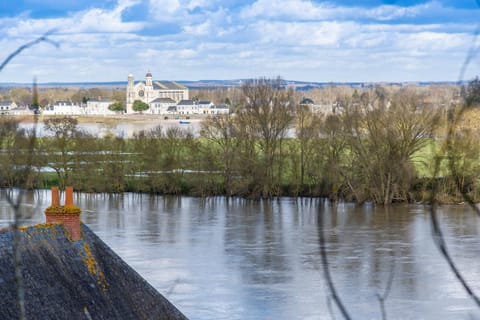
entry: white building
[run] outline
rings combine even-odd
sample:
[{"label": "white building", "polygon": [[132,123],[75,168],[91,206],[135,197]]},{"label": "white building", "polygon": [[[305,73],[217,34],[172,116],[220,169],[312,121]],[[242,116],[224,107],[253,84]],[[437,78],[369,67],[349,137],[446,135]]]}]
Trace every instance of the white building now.
[{"label": "white building", "polygon": [[126,113],[134,113],[132,107],[134,100],[139,100],[150,105],[150,102],[158,98],[169,98],[173,100],[177,103],[180,101],[189,99],[189,95],[188,88],[175,82],[169,81],[152,81],[152,74],[148,71],[145,81],[134,82],[134,78],[131,74],[128,76],[128,80],[126,98]]},{"label": "white building", "polygon": [[18,107],[10,109],[9,115],[30,115],[34,114],[34,111],[30,110],[27,106],[18,106]]},{"label": "white building", "polygon": [[335,113],[335,107],[333,104],[325,103],[319,104],[314,102],[311,98],[305,98],[299,103],[301,106],[305,106],[309,108],[312,113],[321,113],[326,115],[330,114]]},{"label": "white building", "polygon": [[0,101],[0,114],[10,114],[10,111],[13,109],[17,108],[17,104],[15,102],[7,100],[3,101]]},{"label": "white building", "polygon": [[57,101],[52,105],[50,105],[45,108],[42,113],[45,115],[79,115],[84,114],[84,108],[83,108],[78,104],[71,101]]},{"label": "white building", "polygon": [[210,101],[198,101],[198,105],[199,113],[202,114],[212,114],[212,109],[214,106],[214,104]]},{"label": "white building", "polygon": [[153,100],[149,103],[150,107],[148,111],[153,114],[160,114],[162,115],[171,114],[170,110],[169,112],[169,107],[176,106],[176,102],[173,99],[169,98],[157,98]]},{"label": "white building", "polygon": [[87,102],[85,110],[85,114],[90,115],[113,115],[117,113],[108,109],[109,106],[114,103],[114,101],[109,99],[105,99],[101,97],[97,97],[99,98],[89,99]]},{"label": "white building", "polygon": [[177,113],[183,115],[195,114],[199,114],[199,107],[195,100],[182,100],[181,101],[177,103]]},{"label": "white building", "polygon": [[230,112],[229,107],[226,105],[216,105],[211,109],[211,113],[209,114],[222,115],[229,114]]}]

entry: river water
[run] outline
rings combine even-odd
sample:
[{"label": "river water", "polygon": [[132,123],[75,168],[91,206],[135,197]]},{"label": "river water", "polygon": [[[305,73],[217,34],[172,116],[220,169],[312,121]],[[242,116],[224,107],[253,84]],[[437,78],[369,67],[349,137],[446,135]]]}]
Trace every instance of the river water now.
[{"label": "river water", "polygon": [[[332,206],[319,200],[285,198],[269,201],[255,201],[220,197],[205,199],[182,197],[169,197],[132,194],[109,195],[99,194],[76,194],[76,204],[82,208],[82,220],[148,281],[191,319],[332,319],[329,310],[329,295],[323,279],[318,240],[318,207],[322,208],[325,219],[325,228],[330,269],[339,295],[354,319],[382,319],[377,294],[383,295],[389,278],[393,271],[393,281],[385,305],[388,319],[467,319],[480,317],[480,312],[454,277],[432,241],[428,208],[421,205],[402,205],[390,207],[358,206],[346,203]],[[438,213],[449,249],[469,282],[480,294],[480,226],[478,220],[466,206],[446,206],[440,208]],[[44,221],[43,211],[50,203],[50,191],[37,191],[26,196],[24,205],[25,225]],[[0,226],[6,226],[13,217],[7,201],[0,201]],[[341,318],[336,307],[331,307],[337,320]]]},{"label": "river water", "polygon": [[[200,131],[201,122],[197,121],[191,121],[191,123],[186,123],[180,124],[179,120],[159,120],[155,121],[138,122],[130,121],[120,122],[112,124],[91,122],[82,122],[77,125],[78,129],[92,135],[101,137],[110,134],[127,138],[133,137],[135,133],[137,133],[142,130],[150,130],[160,125],[165,131],[169,128],[179,128],[190,132],[196,136],[198,136]],[[40,121],[36,126],[36,131],[38,136],[46,136],[47,134],[44,123]],[[31,130],[35,127],[33,123],[27,122],[20,123],[20,128]]]}]

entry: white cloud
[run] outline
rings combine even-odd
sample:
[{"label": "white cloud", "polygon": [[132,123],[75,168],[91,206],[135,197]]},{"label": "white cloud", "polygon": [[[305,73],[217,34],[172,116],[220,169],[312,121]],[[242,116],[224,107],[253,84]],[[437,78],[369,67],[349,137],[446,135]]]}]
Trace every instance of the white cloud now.
[{"label": "white cloud", "polygon": [[258,0],[251,5],[243,9],[240,16],[245,19],[276,19],[292,21],[321,20],[326,20],[330,19],[339,20],[343,20],[348,19],[355,20],[368,18],[380,21],[386,21],[401,18],[414,17],[428,11],[442,9],[440,4],[435,1],[408,7],[389,5],[383,5],[369,9],[367,9],[357,6],[350,7],[333,5],[327,2],[315,3],[311,1],[303,0]]},{"label": "white cloud", "polygon": [[273,45],[283,45],[304,47],[308,48],[313,46],[330,47],[335,48],[339,46],[343,38],[354,32],[355,25],[349,22],[345,23],[331,22],[306,22],[302,23],[282,22],[260,22],[253,25],[257,34],[261,42]]},{"label": "white cloud", "polygon": [[150,13],[153,18],[158,21],[170,21],[176,18],[177,14],[181,7],[179,0],[149,0]]},{"label": "white cloud", "polygon": [[243,9],[240,14],[242,19],[269,18],[287,18],[292,20],[305,19],[320,18],[325,15],[331,10],[329,6],[323,4],[315,5],[310,1],[298,0],[273,1],[267,0],[258,0],[251,5]]},{"label": "white cloud", "polygon": [[4,30],[7,35],[13,37],[28,35],[34,35],[43,33],[50,30],[55,30],[59,33],[105,32],[108,33],[131,32],[138,31],[144,27],[144,22],[122,22],[122,14],[124,10],[138,3],[139,1],[121,0],[116,7],[112,10],[94,8],[85,11],[81,11],[69,16],[61,18],[43,19],[37,19],[29,18],[24,16],[16,20],[16,23],[9,24]]},{"label": "white cloud", "polygon": [[[114,8],[109,10],[94,8],[55,19],[32,19],[26,13],[19,18],[0,18],[0,45],[7,53],[41,32],[54,28],[60,30],[53,37],[61,43],[59,50],[45,44],[22,54],[22,65],[9,65],[9,73],[0,76],[19,77],[25,64],[42,65],[38,70],[47,81],[73,81],[83,79],[89,81],[123,80],[129,72],[142,76],[148,69],[165,79],[238,78],[248,76],[275,75],[302,80],[363,80],[368,81],[399,77],[428,77],[429,73],[415,74],[415,66],[437,68],[440,60],[446,65],[464,56],[472,40],[473,25],[461,22],[447,24],[438,20],[431,24],[389,23],[392,19],[422,16],[428,9],[439,11],[442,6],[435,2],[409,7],[383,5],[368,9],[342,6],[303,0],[259,0],[242,8],[222,7],[226,3],[219,0],[150,0],[148,7],[150,15],[146,21],[123,21],[122,16],[128,8],[132,8],[138,1],[120,0]],[[173,31],[154,34],[156,28],[162,30]],[[456,74],[441,79],[456,78]],[[62,78],[66,73],[70,79]],[[143,33],[147,26],[149,33]],[[456,68],[448,67],[449,72]]]},{"label": "white cloud", "polygon": [[184,31],[189,34],[196,36],[208,35],[211,29],[212,29],[212,25],[210,21],[204,21],[206,22],[194,25],[188,25],[184,27]]}]

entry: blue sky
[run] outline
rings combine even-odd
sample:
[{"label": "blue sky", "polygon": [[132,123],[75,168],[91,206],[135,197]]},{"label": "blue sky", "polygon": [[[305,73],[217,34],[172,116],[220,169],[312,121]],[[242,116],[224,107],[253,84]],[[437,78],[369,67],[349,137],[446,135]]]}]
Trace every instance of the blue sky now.
[{"label": "blue sky", "polygon": [[[88,82],[125,80],[129,73],[142,80],[149,69],[157,80],[231,79],[281,76],[285,79],[311,81],[355,81],[370,82],[393,81],[454,81],[458,79],[460,68],[474,40],[474,33],[480,21],[480,0],[387,1],[371,0],[310,1],[304,0],[109,0],[102,1],[81,0],[19,0],[0,2],[0,61],[20,45],[50,30],[54,30],[51,39],[60,43],[59,49],[45,43],[25,51],[8,65],[0,74],[0,82],[31,82],[36,75],[39,82]],[[472,60],[465,77],[470,78],[480,73],[480,54]]]}]

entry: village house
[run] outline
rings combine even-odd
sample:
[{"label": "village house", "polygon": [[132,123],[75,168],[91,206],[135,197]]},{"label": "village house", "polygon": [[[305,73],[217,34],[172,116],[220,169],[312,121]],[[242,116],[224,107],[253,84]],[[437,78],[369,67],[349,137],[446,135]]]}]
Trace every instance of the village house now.
[{"label": "village house", "polygon": [[334,104],[324,103],[318,104],[320,103],[315,103],[312,99],[308,98],[303,98],[298,105],[307,107],[312,113],[321,113],[326,115],[330,114],[335,113],[335,106]]},{"label": "village house", "polygon": [[[176,106],[176,102],[173,99],[169,98],[157,98],[153,100],[149,103],[150,108],[149,112],[153,114],[158,114],[162,115],[171,114],[168,109],[173,106]],[[176,107],[175,110],[176,112]]]},{"label": "village house", "polygon": [[10,110],[9,113],[11,115],[30,115],[34,114],[34,111],[29,109],[27,106],[18,106]]},{"label": "village house", "polygon": [[182,101],[178,102],[176,107],[177,109],[177,113],[182,115],[199,114],[199,107],[196,101],[192,100],[180,100]]},{"label": "village house", "polygon": [[57,101],[52,105],[46,106],[42,113],[45,115],[78,115],[83,114],[85,113],[84,108],[80,106],[80,105],[71,101]]},{"label": "village house", "polygon": [[0,101],[0,114],[10,114],[10,111],[18,107],[16,103],[14,101],[6,100],[4,101]]},{"label": "village house", "polygon": [[87,115],[112,115],[117,113],[108,109],[109,106],[114,103],[114,101],[110,99],[105,99],[99,96],[100,97],[89,99],[86,104],[85,113]]},{"label": "village house", "polygon": [[214,106],[214,104],[210,101],[198,101],[198,109],[200,114],[212,114],[212,110]]},{"label": "village house", "polygon": [[230,112],[229,107],[226,105],[216,105],[212,107],[210,111],[210,114],[218,115],[222,115],[229,114]]}]

